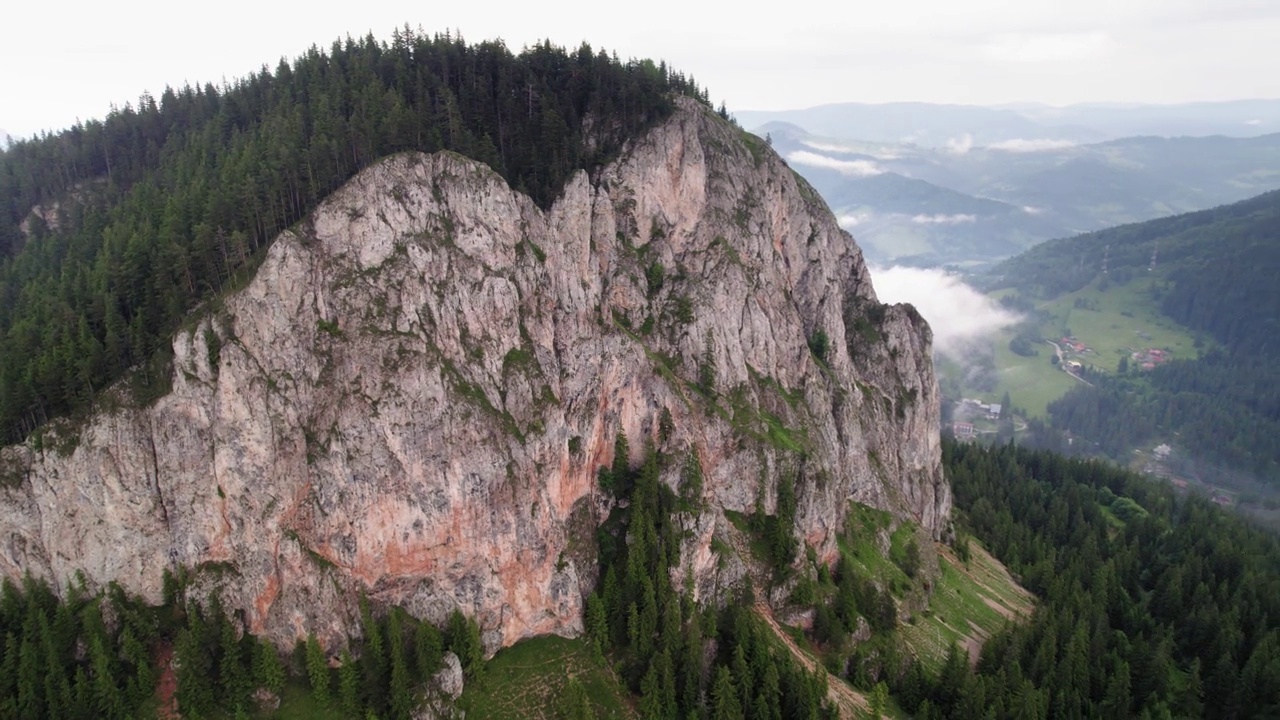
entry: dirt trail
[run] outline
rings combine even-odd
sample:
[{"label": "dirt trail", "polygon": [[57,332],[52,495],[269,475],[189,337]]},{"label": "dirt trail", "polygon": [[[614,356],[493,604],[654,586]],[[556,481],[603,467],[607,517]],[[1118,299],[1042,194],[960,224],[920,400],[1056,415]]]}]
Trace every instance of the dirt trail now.
[{"label": "dirt trail", "polygon": [[[843,680],[832,675],[822,668],[828,679],[828,698],[837,706],[841,718],[858,718],[863,716],[870,710],[866,698],[851,687]],[[790,636],[777,623],[770,608],[762,602],[756,602],[755,612],[767,623],[779,640],[783,642],[797,660],[810,672],[821,666],[808,654],[798,646]]]},{"label": "dirt trail", "polygon": [[176,698],[176,674],[172,665],[173,649],[170,643],[164,642],[156,649],[156,665],[160,671],[160,676],[156,687],[157,705],[157,715],[160,720],[180,720]]}]

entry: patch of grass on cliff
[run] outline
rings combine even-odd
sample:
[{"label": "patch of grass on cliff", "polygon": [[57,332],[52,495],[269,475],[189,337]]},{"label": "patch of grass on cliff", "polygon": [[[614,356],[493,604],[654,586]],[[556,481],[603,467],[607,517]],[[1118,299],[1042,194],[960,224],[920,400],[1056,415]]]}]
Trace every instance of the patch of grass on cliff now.
[{"label": "patch of grass on cliff", "polygon": [[341,720],[346,717],[340,709],[337,702],[323,703],[318,702],[312,693],[304,684],[291,682],[284,687],[279,708],[273,712],[265,713],[256,713],[251,717],[271,718],[278,720]]},{"label": "patch of grass on cliff", "polygon": [[763,163],[765,156],[765,142],[757,136],[745,130],[740,130],[740,137],[744,145],[751,155],[755,167],[759,168]]},{"label": "patch of grass on cliff", "polygon": [[[778,450],[804,455],[806,451],[807,435],[802,427],[798,428],[787,427],[781,418],[756,406],[748,394],[748,386],[740,385],[727,394],[730,415],[726,418],[740,435],[752,438]],[[778,390],[776,394],[784,400],[789,399],[784,391]]]},{"label": "patch of grass on cliff", "polygon": [[943,665],[951,641],[975,654],[982,643],[1009,623],[1028,618],[1033,606],[1032,597],[1011,577],[1003,566],[978,545],[977,540],[971,540],[971,557],[967,564],[962,562],[947,548],[939,546],[939,574],[927,607],[900,629],[904,641],[929,669],[936,671]]},{"label": "patch of grass on cliff", "polygon": [[761,529],[758,515],[750,515],[735,511],[724,509],[724,515],[737,530],[746,538],[750,554],[755,559],[763,562],[769,559],[769,548],[768,543]]},{"label": "patch of grass on cliff", "polygon": [[889,532],[893,524],[890,513],[851,501],[844,531],[838,539],[838,544],[843,554],[847,556],[862,575],[871,578],[892,590],[895,595],[901,596],[906,588],[911,586],[912,582],[881,548],[878,539],[880,532]]},{"label": "patch of grass on cliff", "polygon": [[484,679],[467,685],[457,705],[466,712],[468,720],[531,720],[561,718],[564,691],[570,678],[575,678],[583,685],[596,718],[637,718],[630,695],[603,657],[596,654],[585,640],[572,640],[554,636],[545,636],[523,641],[501,651],[487,664]]}]

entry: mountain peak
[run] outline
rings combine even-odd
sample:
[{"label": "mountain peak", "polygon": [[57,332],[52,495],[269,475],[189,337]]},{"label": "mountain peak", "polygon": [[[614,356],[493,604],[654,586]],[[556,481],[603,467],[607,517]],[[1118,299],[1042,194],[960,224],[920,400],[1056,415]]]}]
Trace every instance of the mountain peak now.
[{"label": "mountain peak", "polygon": [[725,513],[774,512],[783,483],[796,498],[794,537],[831,562],[850,498],[891,510],[941,536],[951,497],[939,466],[938,403],[928,328],[910,307],[878,304],[859,250],[808,186],[762,143],[693,101],[677,101],[677,111],[593,175],[578,171],[546,211],[483,164],[449,152],[394,154],[361,172],[275,241],[251,283],[200,313],[173,341],[172,391],[151,405],[99,414],[77,429],[47,430],[42,442],[3,449],[5,473],[19,481],[0,501],[6,536],[0,566],[48,578],[59,587],[80,570],[92,586],[114,581],[152,601],[160,599],[163,569],[193,568],[196,589],[219,592],[228,607],[244,610],[251,629],[286,645],[307,632],[334,639],[345,636],[361,594],[441,623],[455,608],[479,619],[490,651],[534,634],[581,632],[583,599],[595,585],[594,531],[614,506],[600,469],[635,464],[648,444],[698,470],[703,490],[691,491],[680,466],[659,469],[661,483],[690,496],[679,576],[692,575],[697,598],[718,599],[744,576],[742,562],[720,563],[711,548],[734,531]]}]

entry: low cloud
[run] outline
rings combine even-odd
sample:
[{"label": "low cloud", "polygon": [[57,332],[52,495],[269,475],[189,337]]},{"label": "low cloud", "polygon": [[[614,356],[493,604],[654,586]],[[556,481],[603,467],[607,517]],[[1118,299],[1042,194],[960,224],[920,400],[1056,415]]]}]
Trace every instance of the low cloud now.
[{"label": "low cloud", "polygon": [[814,150],[822,152],[833,152],[837,153],[856,152],[856,149],[835,143],[817,141],[807,139],[801,140],[801,144]]},{"label": "low cloud", "polygon": [[1258,119],[1251,119],[1244,122],[1245,125],[1252,126],[1259,126],[1263,124],[1262,120]]},{"label": "low cloud", "polygon": [[991,334],[1003,327],[1016,323],[1020,319],[1018,315],[1002,308],[996,302],[965,283],[957,276],[938,269],[925,269],[895,266],[887,268],[871,268],[872,278],[877,294],[883,303],[912,303],[933,329],[935,350],[961,362],[966,347],[970,342]]},{"label": "low cloud", "polygon": [[974,144],[972,136],[967,134],[957,137],[949,138],[946,142],[946,150],[952,153],[960,155],[966,154],[973,148]]},{"label": "low cloud", "polygon": [[787,155],[787,159],[793,163],[834,170],[848,176],[855,177],[867,177],[881,174],[885,171],[874,162],[870,160],[842,160],[807,151],[795,151]]},{"label": "low cloud", "polygon": [[1065,140],[1037,139],[1027,139],[1017,138],[994,143],[988,146],[988,149],[993,150],[1017,153],[1029,153],[1061,150],[1074,147],[1076,143]]},{"label": "low cloud", "polygon": [[930,215],[920,214],[911,217],[911,222],[916,224],[935,225],[953,225],[971,223],[976,221],[976,216],[971,214],[936,214]]},{"label": "low cloud", "polygon": [[1022,206],[1021,209],[1024,213],[1031,215],[1039,215],[1043,213],[1045,209],[1032,206]]},{"label": "low cloud", "polygon": [[839,225],[847,230],[857,226],[869,220],[871,215],[864,213],[847,213],[837,216],[837,221]]},{"label": "low cloud", "polygon": [[870,152],[863,148],[843,145],[837,143],[808,140],[802,140],[801,143],[807,147],[822,152],[847,153],[858,153],[870,156],[878,160],[886,161],[899,159],[903,156],[899,153],[891,151],[883,152]]}]

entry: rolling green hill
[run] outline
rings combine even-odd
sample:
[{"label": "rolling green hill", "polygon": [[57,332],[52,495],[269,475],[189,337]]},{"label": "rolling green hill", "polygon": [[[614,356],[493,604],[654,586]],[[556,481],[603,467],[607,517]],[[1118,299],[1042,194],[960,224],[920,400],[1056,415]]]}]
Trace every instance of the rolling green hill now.
[{"label": "rolling green hill", "polygon": [[[1098,452],[1128,464],[1134,451],[1166,442],[1201,469],[1176,472],[1157,466],[1159,472],[1226,484],[1237,489],[1256,489],[1250,480],[1280,481],[1280,366],[1273,358],[1280,315],[1280,290],[1274,279],[1280,271],[1280,192],[1272,192],[1235,204],[1045,243],[996,267],[988,278],[988,288],[1031,318],[1016,331],[1037,341],[1072,335],[1090,351],[1063,356],[1083,364],[1078,381],[1062,397],[1043,404],[1052,429],[1072,434],[1076,451]],[[1001,365],[1003,374],[1033,364],[1042,375],[1063,375],[1043,354]],[[1023,405],[1037,416],[1043,396]],[[1051,437],[1038,440],[1058,446]]]}]

